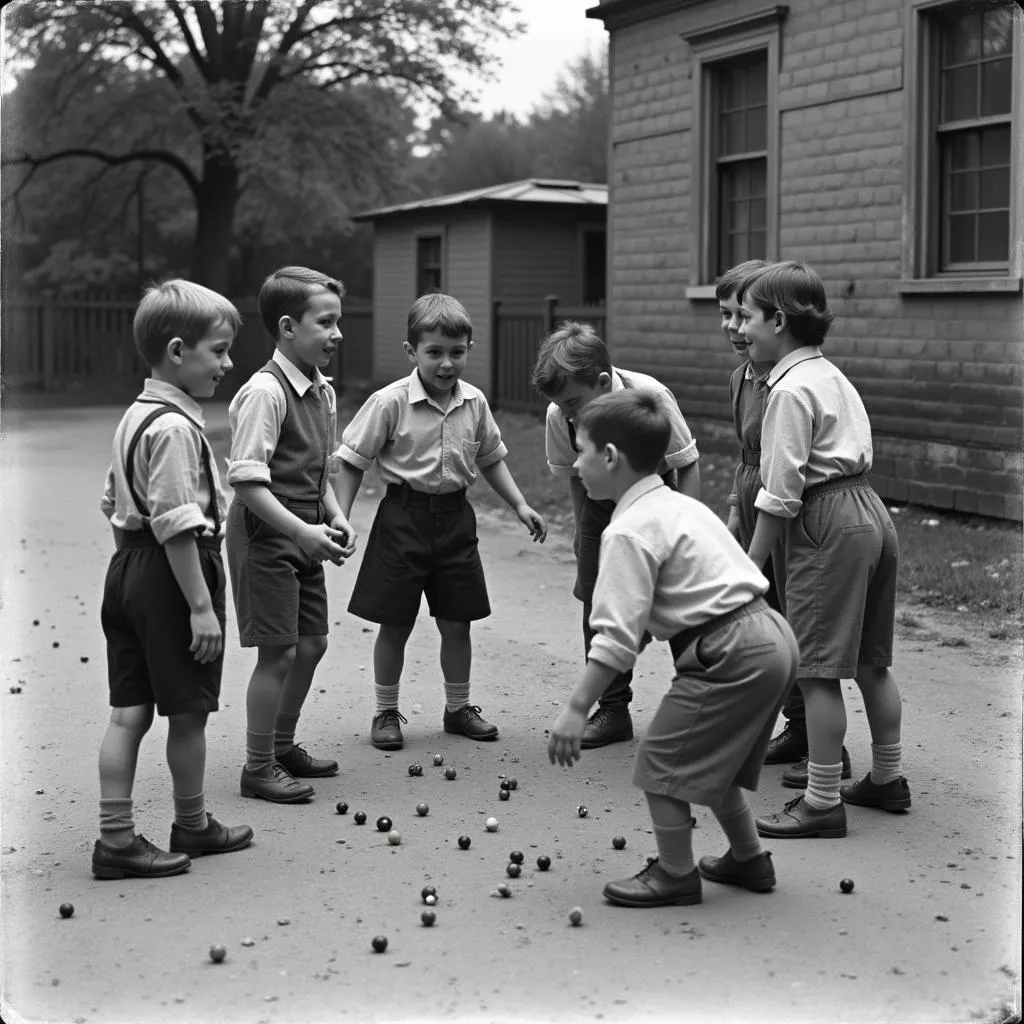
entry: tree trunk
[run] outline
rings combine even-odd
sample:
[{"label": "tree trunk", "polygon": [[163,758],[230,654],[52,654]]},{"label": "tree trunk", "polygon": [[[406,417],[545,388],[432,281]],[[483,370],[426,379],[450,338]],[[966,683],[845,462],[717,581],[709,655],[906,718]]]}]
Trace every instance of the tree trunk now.
[{"label": "tree trunk", "polygon": [[231,157],[218,153],[206,152],[204,156],[201,182],[197,203],[197,221],[192,264],[192,273],[194,281],[226,295],[231,281],[230,269],[234,236],[234,218],[240,195],[240,182],[239,169]]}]

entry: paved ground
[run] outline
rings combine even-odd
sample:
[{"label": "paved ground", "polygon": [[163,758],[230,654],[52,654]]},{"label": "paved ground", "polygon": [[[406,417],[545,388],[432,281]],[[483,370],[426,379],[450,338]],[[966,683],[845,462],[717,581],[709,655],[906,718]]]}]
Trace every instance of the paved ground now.
[{"label": "paved ground", "polygon": [[[9,413],[3,421],[0,592],[0,769],[2,773],[2,988],[4,1020],[115,1022],[518,1021],[882,1022],[995,1020],[1020,997],[1021,662],[1016,648],[978,633],[966,649],[903,638],[897,664],[905,701],[905,740],[914,806],[906,817],[852,809],[848,839],[771,843],[780,886],[763,897],[706,884],[704,905],[644,912],[612,908],[600,900],[603,881],[635,873],[654,848],[642,799],[628,784],[631,744],[590,752],[574,771],[555,770],[546,761],[544,731],[579,670],[578,607],[568,595],[573,563],[567,536],[536,548],[508,517],[482,516],[480,534],[496,613],[476,630],[475,699],[503,730],[499,743],[478,746],[443,735],[436,635],[425,617],[414,635],[404,694],[408,749],[388,757],[369,746],[371,634],[344,612],[353,568],[329,573],[336,628],[299,733],[314,751],[339,757],[342,775],[318,784],[315,803],[286,809],[239,798],[237,786],[244,734],[244,688],[254,657],[238,649],[231,626],[221,712],[211,720],[207,798],[221,821],[252,823],[257,839],[245,853],[197,861],[187,875],[163,881],[96,882],[88,869],[97,816],[96,751],[106,722],[103,642],[97,602],[111,541],[97,504],[117,409]],[[144,745],[136,793],[138,826],[163,846],[170,824],[170,791],[160,722]],[[668,651],[654,647],[641,660],[634,711],[639,728],[646,724],[667,681]],[[849,744],[857,774],[869,767],[869,742],[858,696],[851,691]],[[754,807],[775,810],[790,795],[767,768]],[[720,853],[723,843],[711,816],[700,810],[697,853]],[[420,887],[429,881],[440,892],[435,928],[420,926]],[[394,819],[404,843],[391,848],[371,823],[385,812]],[[522,878],[506,879],[508,852],[527,854]],[[503,773],[520,783],[509,803],[497,800]],[[430,760],[437,751],[459,772],[448,782]],[[227,945],[226,962],[214,966],[206,955],[213,941]],[[373,498],[357,506],[356,525],[368,530]],[[583,927],[571,928],[566,914],[576,904],[583,909]],[[391,939],[385,955],[370,952],[376,933]],[[542,852],[554,860],[546,875],[533,866]],[[350,812],[366,810],[371,824],[357,828]],[[843,876],[857,882],[852,896],[837,889]],[[422,779],[407,776],[412,760],[425,764]],[[483,829],[489,813],[501,819],[497,834]],[[493,895],[502,880],[514,890],[509,900]],[[77,908],[69,921],[57,915],[64,900]],[[927,624],[940,635],[950,622],[933,616]],[[462,832],[473,838],[468,853],[455,846]],[[629,840],[621,853],[610,846],[616,833]],[[431,806],[427,818],[413,813],[421,799]]]}]

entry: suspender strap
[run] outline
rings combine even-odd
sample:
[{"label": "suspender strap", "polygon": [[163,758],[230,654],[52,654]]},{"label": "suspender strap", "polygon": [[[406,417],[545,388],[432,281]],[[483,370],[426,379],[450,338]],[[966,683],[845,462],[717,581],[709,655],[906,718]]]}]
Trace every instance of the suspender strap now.
[{"label": "suspender strap", "polygon": [[139,404],[151,404],[158,407],[148,414],[136,430],[130,441],[125,458],[125,471],[128,487],[137,508],[144,519],[149,520],[149,513],[145,502],[136,490],[134,459],[139,444],[144,433],[155,420],[168,413],[176,413],[182,416],[195,428],[199,435],[202,462],[210,494],[210,512],[214,525],[213,537],[220,536],[221,524],[216,484],[212,468],[208,445],[199,424],[180,408],[172,404],[139,398]]}]

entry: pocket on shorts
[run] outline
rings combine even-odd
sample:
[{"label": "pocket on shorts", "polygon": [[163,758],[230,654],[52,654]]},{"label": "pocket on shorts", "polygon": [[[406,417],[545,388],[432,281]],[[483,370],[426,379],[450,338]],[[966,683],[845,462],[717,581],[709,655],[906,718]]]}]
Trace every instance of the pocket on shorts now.
[{"label": "pocket on shorts", "polygon": [[816,549],[820,547],[824,531],[824,527],[821,502],[804,503],[797,518],[800,530],[809,545]]},{"label": "pocket on shorts", "polygon": [[875,532],[875,526],[869,522],[865,524],[844,526],[842,529],[842,535],[850,535],[862,533]]}]

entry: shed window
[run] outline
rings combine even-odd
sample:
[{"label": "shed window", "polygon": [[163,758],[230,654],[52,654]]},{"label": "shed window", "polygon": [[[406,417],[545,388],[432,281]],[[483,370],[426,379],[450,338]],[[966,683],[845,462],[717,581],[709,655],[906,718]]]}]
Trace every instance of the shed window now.
[{"label": "shed window", "polygon": [[417,295],[440,292],[443,290],[442,235],[431,235],[417,237]]}]

